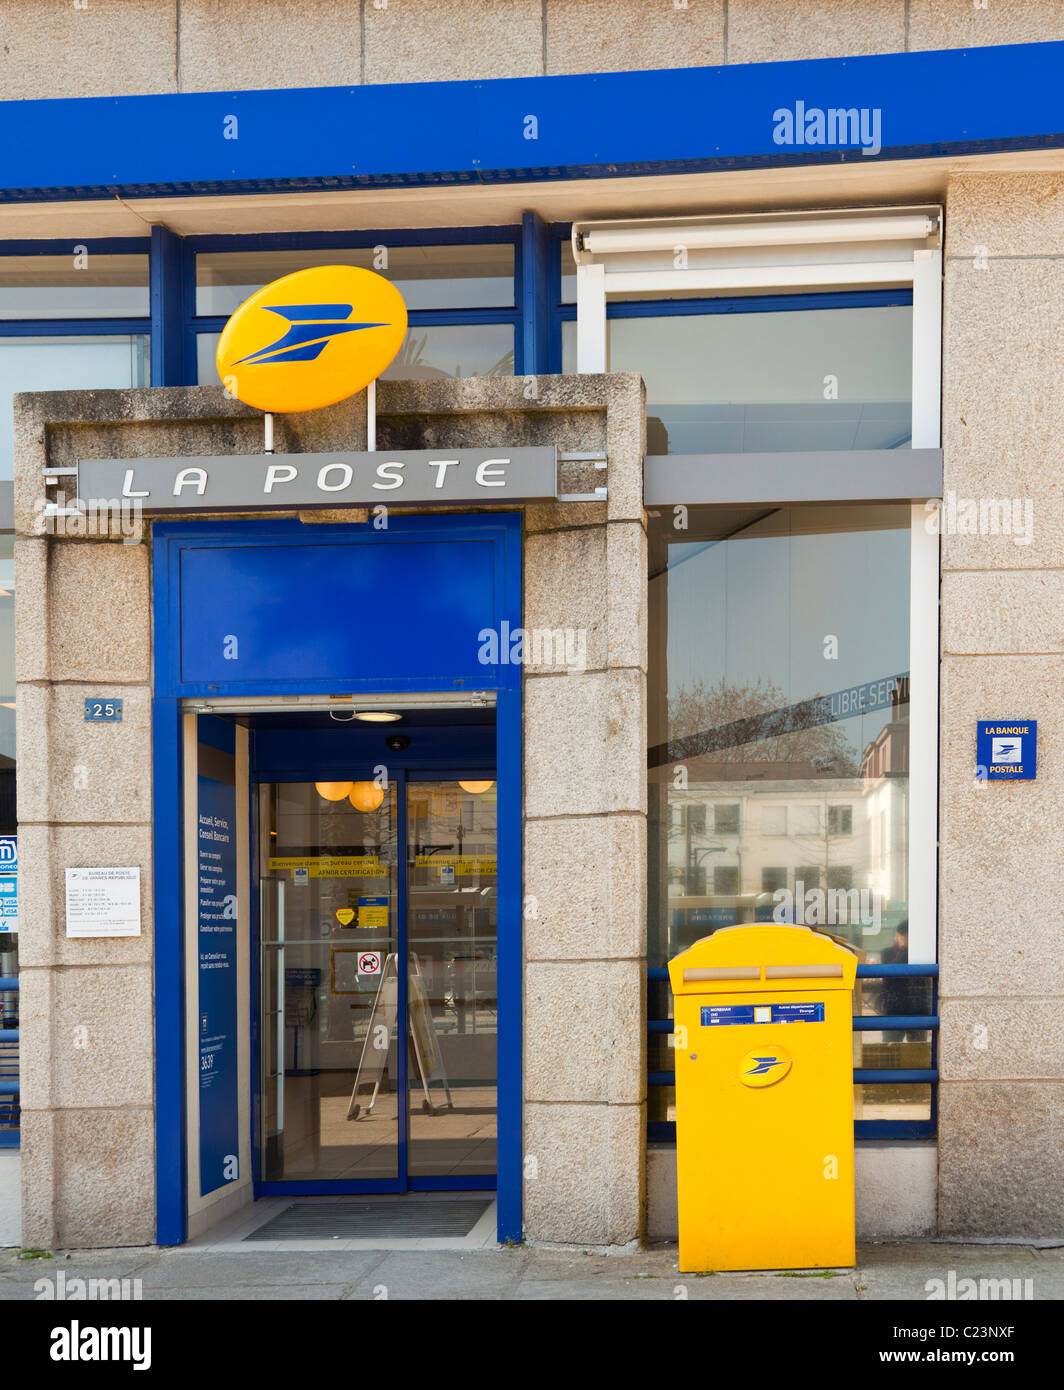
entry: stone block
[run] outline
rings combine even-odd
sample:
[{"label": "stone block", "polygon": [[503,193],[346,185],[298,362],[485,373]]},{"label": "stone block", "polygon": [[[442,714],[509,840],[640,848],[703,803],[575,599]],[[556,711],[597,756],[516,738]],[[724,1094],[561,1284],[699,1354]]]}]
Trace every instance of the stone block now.
[{"label": "stone block", "polygon": [[150,1107],[139,1109],[73,1109],[54,1112],[56,1187],[59,1200],[55,1218],[57,1244],[64,1249],[152,1244],[155,1239],[155,1190],[154,1117]]},{"label": "stone block", "polygon": [[640,961],[527,962],[525,969],[525,1034],[524,1083],[526,1100],[537,1102],[603,1102],[634,1105],[644,1100],[646,1084],[643,1030],[645,969]]},{"label": "stone block", "polygon": [[179,7],[181,91],[230,91],[354,85],[360,81],[361,39],[358,6],[336,4],[333,0],[305,0],[295,7],[278,0],[223,0],[183,0]]},{"label": "stone block", "polygon": [[[871,6],[856,0],[800,0],[782,7],[771,0],[729,0],[727,22],[727,62],[732,63],[765,63],[903,51],[906,45],[904,0],[883,0]],[[793,97],[800,98],[804,93],[796,90]]]},{"label": "stone block", "polygon": [[17,682],[46,681],[49,675],[48,610],[49,543],[46,539],[16,535],[14,543],[14,560],[16,576],[15,601],[15,674]]},{"label": "stone block", "polygon": [[606,504],[604,500],[600,502],[583,501],[568,503],[553,502],[531,503],[524,508],[524,523],[526,536],[542,532],[565,530],[578,527],[599,527],[606,522]]},{"label": "stone block", "polygon": [[607,402],[607,434],[606,445],[608,456],[606,483],[608,488],[607,513],[610,521],[635,521],[646,523],[643,502],[643,459],[646,453],[646,391],[642,378],[636,373],[616,373],[596,379],[604,384]]},{"label": "stone block", "polygon": [[51,678],[55,681],[146,682],[150,674],[151,596],[147,547],[110,542],[68,541],[54,545],[51,558],[50,613]]},{"label": "stone block", "polygon": [[[942,667],[941,692],[940,860],[939,936],[943,994],[1042,996],[1064,992],[1064,962],[1057,947],[1064,924],[1064,911],[1053,894],[1024,887],[1046,883],[1046,865],[1064,852],[1064,830],[1058,814],[1064,781],[1064,747],[1053,717],[1064,680],[1064,660],[1060,657],[945,657]],[[999,717],[1041,718],[1038,780],[1001,786],[976,781],[976,720]]]},{"label": "stone block", "polygon": [[[973,263],[977,254],[990,258],[1054,256],[1064,255],[1064,174],[1047,172],[1013,173],[1003,171],[996,173],[963,173],[952,175],[948,181],[945,222],[947,259],[963,259]],[[989,16],[1003,7],[999,4],[992,10],[972,10],[972,15],[985,27]],[[1064,39],[1064,0],[1059,0],[1061,35]],[[1042,6],[1029,5],[1032,16]]]},{"label": "stone block", "polygon": [[28,822],[49,820],[51,765],[50,713],[52,688],[44,685],[18,683],[16,690],[16,707],[15,716],[17,752],[16,775],[18,807],[20,827]]},{"label": "stone block", "polygon": [[[124,966],[151,962],[153,956],[152,835],[150,826],[106,826],[76,825],[52,827],[20,824],[20,960],[23,967],[58,965],[101,965]],[[67,938],[65,923],[65,868],[103,866],[140,867],[142,935],[128,938]]]},{"label": "stone block", "polygon": [[1064,1187],[1060,1180],[1060,1155],[1064,1139],[1064,1082],[1050,1081],[943,1081],[939,1089],[939,1235],[948,1236],[1048,1238],[1064,1236]]},{"label": "stone block", "polygon": [[57,1245],[56,1218],[57,1150],[57,1112],[23,1109],[20,1119],[21,1179],[22,1193],[21,1239],[25,1247],[54,1251]]},{"label": "stone block", "polygon": [[548,74],[604,72],[721,65],[724,61],[724,0],[698,0],[682,9],[669,2],[648,7],[642,0],[546,0],[546,49]]},{"label": "stone block", "polygon": [[645,951],[646,821],[638,814],[526,821],[524,843],[524,894],[534,900],[534,916],[525,916],[525,960],[577,960],[642,958]]},{"label": "stone block", "polygon": [[[1064,260],[990,260],[983,270],[966,261],[950,260],[946,269],[943,404],[944,490],[947,502],[952,491],[958,516],[952,529],[947,521],[942,545],[944,569],[1057,568],[1064,566],[1064,499],[1059,488],[1047,484],[1046,461],[1055,457],[1064,425],[1064,400],[1056,385],[1059,374],[1059,327],[1054,307],[1064,293]],[[1017,544],[1015,535],[961,533],[961,499],[1018,499],[1021,509],[1032,503],[1033,536],[1030,544]]]},{"label": "stone block", "polygon": [[963,571],[944,574],[942,582],[942,649],[948,654],[981,656],[992,654],[1016,655],[1026,653],[1042,655],[1064,653],[1064,572],[1039,570],[991,572]]},{"label": "stone block", "polygon": [[645,526],[639,521],[619,521],[608,524],[606,547],[606,585],[605,592],[608,665],[612,667],[631,667],[645,672],[647,668],[648,553]]},{"label": "stone block", "polygon": [[55,971],[28,967],[20,960],[19,983],[20,1042],[19,1053],[20,1104],[23,1112],[49,1110],[55,1103],[53,1085],[53,1051],[54,1037],[53,1006]]},{"label": "stone block", "polygon": [[483,79],[542,75],[543,71],[543,21],[541,0],[465,0],[459,7],[448,0],[391,0],[386,9],[367,5],[365,12],[365,82],[370,83],[393,83]]},{"label": "stone block", "polygon": [[582,663],[586,670],[602,670],[607,663],[606,638],[607,556],[606,527],[576,529],[532,534],[525,541],[523,565],[524,577],[524,607],[523,624],[526,630],[554,632],[556,638],[546,645],[540,643],[541,664],[525,666],[531,672],[577,670]]},{"label": "stone block", "polygon": [[48,814],[42,818],[55,822],[147,824],[151,820],[152,788],[151,699],[149,686],[122,686],[119,692],[124,704],[120,723],[84,721],[85,699],[112,692],[95,684],[52,686],[50,705],[50,765]]},{"label": "stone block", "polygon": [[4,17],[4,61],[0,69],[0,100],[72,98],[170,93],[176,91],[176,0],[93,0],[83,8],[47,0],[20,0],[19,4],[7,7]]},{"label": "stone block", "polygon": [[645,1198],[645,1116],[645,1105],[542,1104],[528,1103],[525,1107],[525,1168],[524,1203],[526,1235],[530,1241],[604,1247],[625,1246],[641,1239]]},{"label": "stone block", "polygon": [[941,0],[910,0],[908,8],[908,49],[913,50],[929,50],[1056,41],[1064,40],[1064,3],[1060,0],[993,0],[985,6],[970,4],[943,4]]},{"label": "stone block", "polygon": [[582,675],[526,676],[524,685],[525,771],[525,810],[527,816],[586,815],[625,811],[645,813],[645,677],[638,671],[612,671]]},{"label": "stone block", "polygon": [[939,1069],[944,1081],[1040,1080],[1047,1077],[1064,1077],[1064,1032],[1060,1025],[1060,1002],[1044,999],[940,998]]},{"label": "stone block", "polygon": [[52,1099],[55,1107],[76,1109],[90,1104],[95,1107],[150,1107],[153,1099],[154,1059],[153,978],[150,965],[96,967],[92,966],[52,970],[51,1008]]}]

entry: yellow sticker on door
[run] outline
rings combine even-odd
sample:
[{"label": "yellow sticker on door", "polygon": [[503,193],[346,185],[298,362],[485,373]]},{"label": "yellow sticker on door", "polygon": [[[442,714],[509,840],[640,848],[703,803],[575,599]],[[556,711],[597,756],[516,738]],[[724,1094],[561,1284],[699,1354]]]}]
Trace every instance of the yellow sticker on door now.
[{"label": "yellow sticker on door", "polygon": [[771,1086],[783,1079],[790,1071],[793,1058],[785,1048],[766,1046],[751,1050],[742,1058],[739,1068],[739,1077],[743,1084],[755,1088]]}]

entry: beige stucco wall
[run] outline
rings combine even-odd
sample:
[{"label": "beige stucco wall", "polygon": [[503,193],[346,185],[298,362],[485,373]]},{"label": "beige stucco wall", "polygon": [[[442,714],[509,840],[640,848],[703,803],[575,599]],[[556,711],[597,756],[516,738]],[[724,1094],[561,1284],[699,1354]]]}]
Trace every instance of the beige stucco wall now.
[{"label": "beige stucco wall", "polygon": [[[249,453],[261,451],[261,417],[211,388],[157,390],[51,393],[17,398],[16,446],[18,791],[24,868],[20,891],[22,1018],[23,1242],[47,1248],[152,1243],[155,1233],[150,544],[34,534],[43,468],[69,465],[80,455],[114,456]],[[562,465],[562,489],[585,493],[606,481],[607,502],[546,503],[525,508],[524,625],[586,631],[589,666],[583,674],[526,669],[524,694],[525,864],[525,1218],[530,1239],[622,1246],[640,1238],[644,1208],[645,1056],[645,535],[642,505],[643,387],[637,376],[380,383],[378,403],[380,447],[545,443],[608,454],[606,475],[586,464]],[[141,867],[143,935],[123,940],[66,940],[64,868],[117,863]],[[277,421],[277,452],[358,447],[365,437],[364,402],[355,400],[327,411]],[[86,725],[83,700],[102,686],[125,701],[121,725]]]},{"label": "beige stucco wall", "polygon": [[[1064,332],[1064,176],[957,175],[948,189],[944,349],[944,452],[946,497],[1012,499],[1033,506],[1033,542],[1018,546],[1011,535],[943,535],[942,578],[940,941],[941,975],[939,1224],[943,1235],[1049,1235],[1064,1234],[1064,1046],[1059,1020],[1064,984],[1064,911],[1057,888],[1064,837],[1064,738],[1060,717],[1064,686],[1064,465],[1062,461]],[[1038,779],[1032,783],[980,786],[974,778],[976,720],[1001,717],[1039,719]]]},{"label": "beige stucco wall", "polygon": [[968,0],[716,0],[299,0],[83,0],[19,0],[4,7],[0,99],[18,99],[478,79],[762,62],[1064,39],[1064,0],[991,0],[983,9]]}]

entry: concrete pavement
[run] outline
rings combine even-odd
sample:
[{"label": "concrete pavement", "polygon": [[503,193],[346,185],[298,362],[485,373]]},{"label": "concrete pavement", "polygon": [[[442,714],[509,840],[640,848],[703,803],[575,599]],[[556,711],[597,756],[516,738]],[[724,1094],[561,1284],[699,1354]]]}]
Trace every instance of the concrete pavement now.
[{"label": "concrete pavement", "polygon": [[[462,1251],[415,1250],[207,1251],[192,1249],[133,1248],[101,1252],[55,1252],[52,1258],[18,1259],[15,1249],[0,1250],[0,1301],[37,1299],[50,1293],[66,1298],[138,1295],[145,1300],[603,1300],[733,1300],[928,1301],[935,1292],[947,1298],[1058,1300],[1064,1298],[1064,1242],[1028,1244],[966,1244],[926,1241],[860,1245],[857,1269],[829,1272],[680,1275],[675,1245],[637,1253],[612,1255],[520,1247]],[[131,1281],[125,1285],[89,1285],[92,1280]]]}]

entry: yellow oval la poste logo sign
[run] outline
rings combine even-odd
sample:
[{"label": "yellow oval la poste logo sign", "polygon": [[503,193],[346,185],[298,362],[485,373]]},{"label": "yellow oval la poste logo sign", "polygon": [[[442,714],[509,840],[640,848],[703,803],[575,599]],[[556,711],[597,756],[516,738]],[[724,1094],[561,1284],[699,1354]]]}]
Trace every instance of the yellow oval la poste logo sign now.
[{"label": "yellow oval la poste logo sign", "polygon": [[231,394],[247,404],[268,412],[298,412],[329,406],[362,390],[392,363],[406,335],[407,310],[399,291],[381,275],[355,266],[323,266],[296,272],[271,283],[246,301],[230,318],[221,335],[216,356],[219,375]]},{"label": "yellow oval la poste logo sign", "polygon": [[786,1048],[768,1046],[748,1051],[740,1062],[739,1077],[744,1085],[756,1088],[767,1087],[775,1084],[788,1075],[794,1059]]}]

